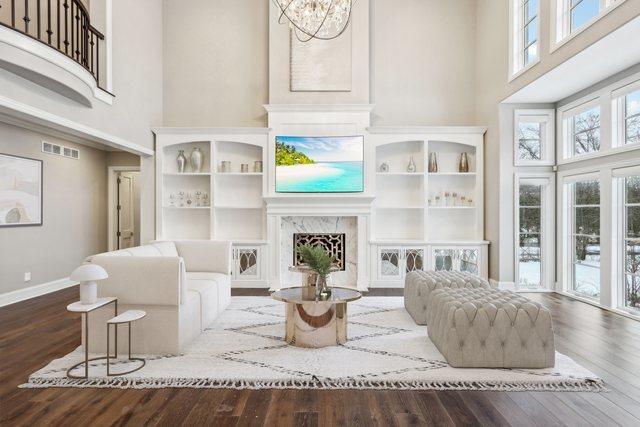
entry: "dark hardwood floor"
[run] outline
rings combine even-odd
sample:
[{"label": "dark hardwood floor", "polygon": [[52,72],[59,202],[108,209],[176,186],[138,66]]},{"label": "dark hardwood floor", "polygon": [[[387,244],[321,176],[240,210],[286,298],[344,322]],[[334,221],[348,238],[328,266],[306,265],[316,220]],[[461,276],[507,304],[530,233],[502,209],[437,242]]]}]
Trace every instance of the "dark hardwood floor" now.
[{"label": "dark hardwood floor", "polygon": [[[0,309],[0,424],[5,425],[133,425],[283,425],[540,425],[640,425],[640,323],[556,294],[529,294],[531,298],[551,308],[555,324],[557,349],[604,378],[611,391],[606,393],[505,392],[308,390],[147,389],[143,390],[51,388],[47,389],[18,389],[18,385],[26,381],[29,374],[45,365],[52,359],[63,356],[80,344],[80,317],[65,310],[65,305],[79,298],[76,287]],[[398,291],[378,291],[377,294],[394,294]],[[244,290],[237,294],[255,293]]]}]

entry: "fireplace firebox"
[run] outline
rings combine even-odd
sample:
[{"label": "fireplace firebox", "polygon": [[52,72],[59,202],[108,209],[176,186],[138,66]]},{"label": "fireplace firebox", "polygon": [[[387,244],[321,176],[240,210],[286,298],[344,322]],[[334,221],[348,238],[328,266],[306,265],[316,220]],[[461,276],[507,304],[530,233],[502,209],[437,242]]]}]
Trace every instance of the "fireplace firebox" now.
[{"label": "fireplace firebox", "polygon": [[293,233],[293,264],[296,266],[304,264],[295,250],[299,245],[308,244],[314,246],[320,246],[335,257],[336,261],[333,265],[341,271],[345,271],[345,233]]}]

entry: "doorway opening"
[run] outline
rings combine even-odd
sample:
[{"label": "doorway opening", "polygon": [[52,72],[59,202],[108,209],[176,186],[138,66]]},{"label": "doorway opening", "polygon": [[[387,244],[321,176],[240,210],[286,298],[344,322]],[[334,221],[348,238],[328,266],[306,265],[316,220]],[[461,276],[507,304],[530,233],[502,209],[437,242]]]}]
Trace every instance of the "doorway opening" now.
[{"label": "doorway opening", "polygon": [[132,247],[140,245],[140,166],[110,166],[108,170],[109,185],[108,198],[108,250],[110,251]]}]

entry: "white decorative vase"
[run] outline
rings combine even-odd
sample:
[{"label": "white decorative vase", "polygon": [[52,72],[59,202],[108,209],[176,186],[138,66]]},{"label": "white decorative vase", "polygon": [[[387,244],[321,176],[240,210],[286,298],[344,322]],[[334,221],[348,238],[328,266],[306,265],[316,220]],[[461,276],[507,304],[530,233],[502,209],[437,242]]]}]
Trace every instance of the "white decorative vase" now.
[{"label": "white decorative vase", "polygon": [[97,302],[97,283],[94,281],[86,281],[80,283],[80,300],[82,304],[92,304]]},{"label": "white decorative vase", "polygon": [[184,150],[179,150],[178,152],[177,159],[176,157],[178,172],[180,173],[184,173],[185,171],[186,166],[187,162],[187,159],[184,154]]},{"label": "white decorative vase", "polygon": [[193,172],[197,173],[201,172],[204,159],[204,156],[202,152],[199,147],[195,147],[192,151],[190,155],[191,166],[193,170]]},{"label": "white decorative vase", "polygon": [[416,166],[413,159],[413,156],[411,156],[410,159],[410,161],[407,167],[407,172],[410,173],[415,173],[416,171]]}]

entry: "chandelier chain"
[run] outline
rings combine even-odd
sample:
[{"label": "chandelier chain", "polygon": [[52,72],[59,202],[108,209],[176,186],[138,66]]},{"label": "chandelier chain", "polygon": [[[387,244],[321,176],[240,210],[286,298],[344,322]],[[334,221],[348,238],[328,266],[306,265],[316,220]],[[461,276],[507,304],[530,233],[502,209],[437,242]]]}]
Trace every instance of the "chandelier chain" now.
[{"label": "chandelier chain", "polygon": [[272,0],[279,9],[279,13],[278,22],[283,25],[285,17],[289,22],[289,24],[295,34],[297,39],[302,42],[307,42],[312,39],[329,40],[337,38],[345,32],[351,20],[351,16],[353,5],[356,0]]}]

